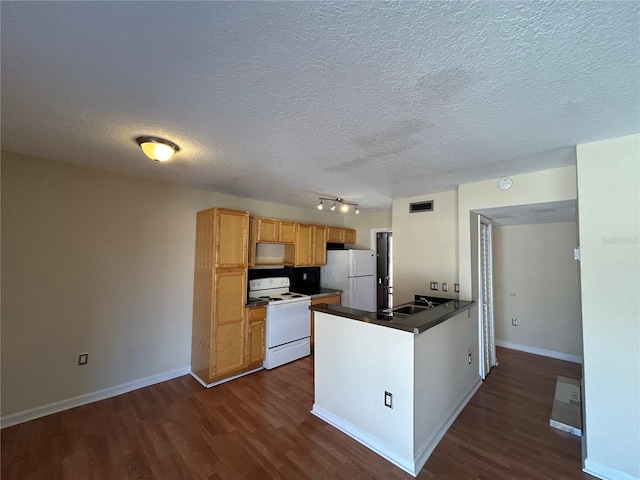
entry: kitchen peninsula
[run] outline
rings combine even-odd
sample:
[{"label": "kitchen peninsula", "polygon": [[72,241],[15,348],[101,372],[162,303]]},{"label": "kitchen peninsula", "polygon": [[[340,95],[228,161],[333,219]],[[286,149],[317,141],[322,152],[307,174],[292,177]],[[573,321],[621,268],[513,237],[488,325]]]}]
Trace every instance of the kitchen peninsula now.
[{"label": "kitchen peninsula", "polygon": [[477,306],[475,302],[454,300],[413,315],[388,315],[329,305],[310,306],[315,315],[315,350],[314,367],[315,397],[312,413],[353,438],[409,473],[416,476],[444,434],[481,384],[477,363],[478,349]]}]

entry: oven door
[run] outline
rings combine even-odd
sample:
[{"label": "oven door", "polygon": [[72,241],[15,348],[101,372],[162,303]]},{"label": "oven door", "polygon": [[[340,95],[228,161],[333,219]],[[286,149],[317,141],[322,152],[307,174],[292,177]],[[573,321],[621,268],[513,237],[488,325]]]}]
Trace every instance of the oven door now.
[{"label": "oven door", "polygon": [[306,337],[310,337],[310,310],[309,312],[310,300],[299,302],[280,305],[267,305],[267,328],[266,337],[267,347],[270,348],[301,339]]}]

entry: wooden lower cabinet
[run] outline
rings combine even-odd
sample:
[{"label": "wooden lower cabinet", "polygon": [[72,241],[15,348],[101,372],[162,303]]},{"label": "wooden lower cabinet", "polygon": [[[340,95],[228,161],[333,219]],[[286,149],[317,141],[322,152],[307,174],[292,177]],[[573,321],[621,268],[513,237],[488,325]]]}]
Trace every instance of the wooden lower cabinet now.
[{"label": "wooden lower cabinet", "polygon": [[[323,304],[336,305],[341,305],[341,295],[342,294],[338,293],[330,295],[311,299],[311,305]],[[313,349],[314,341],[314,312],[312,311],[310,312],[311,326],[311,335],[310,340],[311,346]]]},{"label": "wooden lower cabinet", "polygon": [[243,336],[244,326],[243,321],[226,324],[218,325],[215,330],[213,342],[215,346],[212,356],[212,373],[211,380],[221,379],[241,372],[244,364],[244,347]]},{"label": "wooden lower cabinet", "polygon": [[266,306],[246,308],[246,319],[245,323],[246,327],[245,345],[246,345],[245,363],[244,368],[250,370],[262,367],[265,358],[266,346]]},{"label": "wooden lower cabinet", "polygon": [[244,340],[245,326],[245,311],[247,276],[246,269],[224,271],[216,271],[213,277],[214,288],[213,315],[211,334],[210,369],[208,381],[212,382],[241,373],[244,366],[245,356],[245,344]]}]

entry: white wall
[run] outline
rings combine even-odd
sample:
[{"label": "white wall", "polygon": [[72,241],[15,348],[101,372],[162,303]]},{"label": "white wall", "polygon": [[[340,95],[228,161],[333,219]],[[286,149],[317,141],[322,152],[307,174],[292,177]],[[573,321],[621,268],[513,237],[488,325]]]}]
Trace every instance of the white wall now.
[{"label": "white wall", "polygon": [[[315,311],[315,354],[314,359],[315,397],[313,413],[356,439],[410,473],[416,475],[449,427],[480,385],[477,363],[477,307],[473,306],[470,313],[465,311],[418,335],[408,332]],[[393,408],[384,407],[384,391],[393,393]],[[471,366],[467,360],[469,351],[472,356]]]},{"label": "white wall", "polygon": [[[314,413],[349,432],[361,433],[360,440],[380,449],[379,453],[385,454],[411,470],[413,466],[414,378],[414,337],[413,333],[318,312],[315,312],[314,342],[315,348],[314,358],[315,386]],[[385,390],[393,394],[393,409],[384,405]]]},{"label": "white wall", "polygon": [[[457,299],[453,286],[458,280],[458,228],[457,195],[455,190],[416,197],[412,197],[394,201],[392,211],[394,295],[394,306],[413,300],[414,294],[424,294]],[[434,212],[409,213],[409,203],[434,200]],[[430,291],[429,286],[432,281],[449,283],[449,290],[446,294],[441,291]]]},{"label": "white wall", "polygon": [[[478,371],[478,349],[477,304],[469,309],[415,337],[415,389],[416,393],[415,414],[415,455],[419,458],[430,454],[449,427],[480,385],[481,380]],[[471,354],[471,363],[468,362],[468,354]]]},{"label": "white wall", "polygon": [[[2,274],[2,417],[157,375],[188,368],[190,364],[195,212],[214,206],[242,209],[256,215],[342,226],[344,217],[319,213],[313,204],[304,209],[246,199],[126,176],[109,172],[2,152]],[[77,355],[89,351],[89,364],[82,367],[77,366]]]},{"label": "white wall", "polygon": [[603,478],[640,478],[640,135],[636,134],[619,138],[581,145],[577,149],[578,192],[580,245],[582,257],[581,273],[584,361],[586,452],[585,469]]},{"label": "white wall", "polygon": [[[493,227],[494,310],[497,342],[505,346],[573,361],[582,361],[582,338],[579,266],[573,255],[573,249],[577,247],[577,226],[574,222]],[[510,321],[517,318],[518,326],[514,327]]]},{"label": "white wall", "polygon": [[504,191],[497,188],[497,179],[460,185],[458,189],[458,229],[460,298],[468,300],[473,298],[471,236],[471,212],[478,209],[551,202],[566,200],[572,200],[577,199],[575,166],[568,166],[562,168],[540,171],[527,174],[511,176],[513,183],[511,189]]}]

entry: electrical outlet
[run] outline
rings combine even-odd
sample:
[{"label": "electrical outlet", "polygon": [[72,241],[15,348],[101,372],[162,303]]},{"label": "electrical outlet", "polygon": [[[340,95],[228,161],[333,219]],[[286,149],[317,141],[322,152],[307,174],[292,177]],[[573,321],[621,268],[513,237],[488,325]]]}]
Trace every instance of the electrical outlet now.
[{"label": "electrical outlet", "polygon": [[443,282],[442,285],[442,291],[444,292],[448,292],[448,283]]},{"label": "electrical outlet", "polygon": [[468,363],[470,366],[472,362],[472,358],[471,351],[472,350],[468,349]]},{"label": "electrical outlet", "polygon": [[78,355],[78,366],[85,365],[88,363],[88,353],[86,352]]},{"label": "electrical outlet", "polygon": [[512,318],[512,326],[516,327],[518,326],[518,322],[517,318]]},{"label": "electrical outlet", "polygon": [[456,283],[454,285],[454,292],[459,292],[460,290],[459,285],[460,284]]},{"label": "electrical outlet", "polygon": [[392,405],[392,393],[385,391],[384,401],[384,405],[389,408],[393,408]]},{"label": "electrical outlet", "polygon": [[436,291],[437,291],[439,287],[438,288],[439,283],[437,282],[430,282],[430,289]]}]

